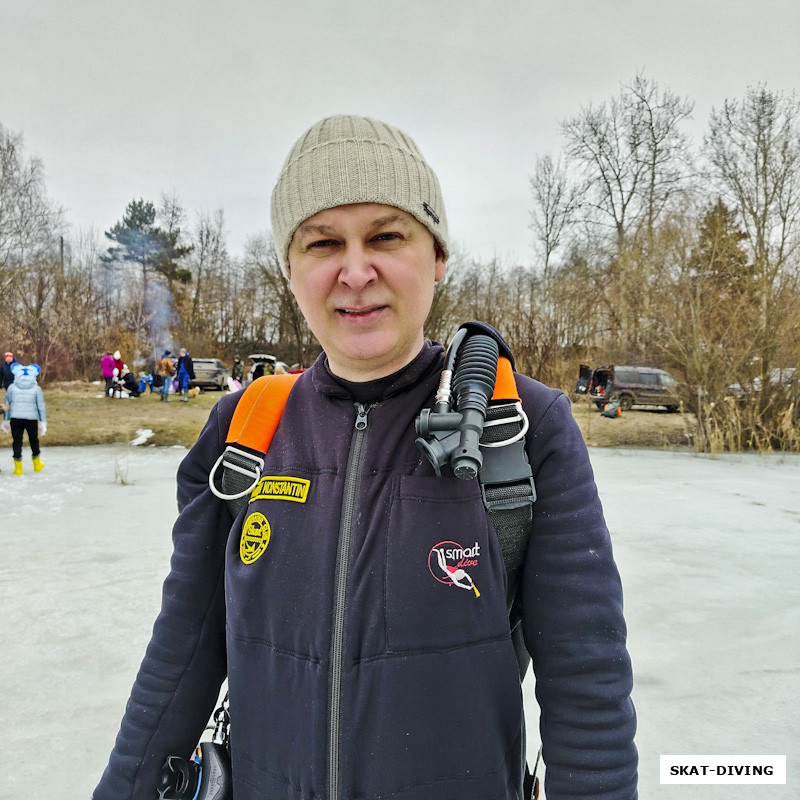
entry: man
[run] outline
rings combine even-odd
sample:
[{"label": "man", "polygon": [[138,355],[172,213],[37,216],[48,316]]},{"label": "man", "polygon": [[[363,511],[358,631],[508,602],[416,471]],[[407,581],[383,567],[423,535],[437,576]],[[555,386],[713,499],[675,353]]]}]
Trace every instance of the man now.
[{"label": "man", "polygon": [[[415,416],[433,403],[443,364],[443,349],[422,335],[436,283],[444,277],[449,249],[445,212],[437,178],[413,141],[395,127],[363,117],[336,116],[313,125],[291,150],[272,194],[272,224],[278,259],[301,309],[325,353],[297,379],[265,459],[262,475],[279,477],[271,491],[255,492],[234,524],[208,486],[208,474],[220,454],[238,395],[222,397],[178,474],[179,519],[174,530],[176,552],[154,633],[96,800],[151,797],[159,767],[169,753],[190,754],[211,712],[221,681],[228,676],[235,800],[287,799],[516,800],[522,796],[524,732],[517,662],[510,636],[502,555],[476,481],[437,475],[415,447]],[[630,800],[636,796],[635,722],[619,580],[585,448],[564,394],[517,375],[518,387],[531,425],[526,444],[539,495],[534,507],[534,531],[521,581],[524,635],[535,664],[548,797]],[[279,488],[295,482],[306,487],[303,499]]]},{"label": "man", "polygon": [[239,355],[235,354],[233,359],[233,363],[231,371],[231,378],[238,383],[240,389],[244,373],[244,366]]},{"label": "man", "polygon": [[189,398],[189,382],[196,377],[193,369],[193,361],[185,348],[181,348],[177,366],[177,374],[179,385],[179,389],[182,393],[182,402],[188,402]]},{"label": "man", "polygon": [[160,401],[169,401],[169,396],[176,370],[175,361],[170,350],[166,349],[157,363],[157,370],[162,379]]}]

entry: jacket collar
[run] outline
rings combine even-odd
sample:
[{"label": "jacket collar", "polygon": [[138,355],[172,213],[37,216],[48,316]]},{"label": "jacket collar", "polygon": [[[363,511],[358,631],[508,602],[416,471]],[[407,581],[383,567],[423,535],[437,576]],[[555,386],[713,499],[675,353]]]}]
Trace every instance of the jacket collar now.
[{"label": "jacket collar", "polygon": [[[380,400],[385,400],[402,393],[411,387],[431,379],[435,382],[442,367],[444,348],[439,344],[426,339],[422,349],[415,359],[396,373],[369,383],[376,384],[383,384],[380,393]],[[346,383],[331,374],[326,355],[323,351],[309,370],[312,374],[313,385],[316,391],[329,396],[347,399],[353,399]]]}]

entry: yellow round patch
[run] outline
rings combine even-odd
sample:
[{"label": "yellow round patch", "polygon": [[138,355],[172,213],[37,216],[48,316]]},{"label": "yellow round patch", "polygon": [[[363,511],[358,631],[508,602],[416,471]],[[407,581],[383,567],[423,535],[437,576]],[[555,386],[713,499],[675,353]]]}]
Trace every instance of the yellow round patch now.
[{"label": "yellow round patch", "polygon": [[253,564],[263,553],[269,544],[271,533],[270,524],[264,515],[258,512],[253,512],[246,518],[243,528],[240,541],[240,556],[244,564]]}]

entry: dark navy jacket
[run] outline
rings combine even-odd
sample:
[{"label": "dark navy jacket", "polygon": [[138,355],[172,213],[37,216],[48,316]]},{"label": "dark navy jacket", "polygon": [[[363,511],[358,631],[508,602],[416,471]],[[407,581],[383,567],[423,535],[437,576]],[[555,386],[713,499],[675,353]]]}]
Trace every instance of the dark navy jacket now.
[{"label": "dark navy jacket", "polygon": [[[524,741],[520,685],[506,610],[506,577],[499,545],[483,507],[477,482],[436,476],[415,447],[414,419],[421,408],[431,406],[443,361],[440,346],[428,346],[376,405],[360,408],[328,373],[323,358],[297,380],[268,453],[260,485],[232,527],[226,507],[207,488],[208,473],[221,451],[238,395],[222,398],[180,469],[172,567],[164,586],[163,603],[108,766],[94,796],[98,800],[152,799],[158,769],[168,753],[190,754],[211,713],[221,681],[229,676],[235,800],[516,800],[521,794]],[[518,377],[518,385],[530,422],[528,449],[538,491],[533,534],[523,575],[523,626],[535,668],[548,799],[632,800],[636,795],[635,721],[619,579],[585,447],[571,414],[569,398],[528,378]]]}]

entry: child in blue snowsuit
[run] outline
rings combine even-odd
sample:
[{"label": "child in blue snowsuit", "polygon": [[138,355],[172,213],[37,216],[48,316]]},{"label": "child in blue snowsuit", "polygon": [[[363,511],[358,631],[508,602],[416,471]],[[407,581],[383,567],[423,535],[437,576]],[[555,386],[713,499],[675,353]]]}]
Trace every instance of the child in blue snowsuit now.
[{"label": "child in blue snowsuit", "polygon": [[39,435],[45,435],[47,427],[45,404],[42,391],[36,381],[41,368],[35,364],[24,366],[16,363],[12,369],[14,380],[7,389],[3,409],[7,410],[6,417],[2,424],[3,433],[11,432],[13,439],[12,447],[14,464],[14,475],[22,475],[22,447],[23,437],[26,432],[31,449],[34,471],[38,472],[45,466],[40,459]]}]

